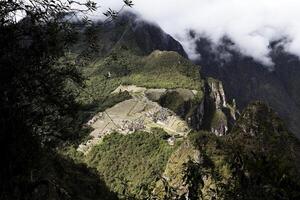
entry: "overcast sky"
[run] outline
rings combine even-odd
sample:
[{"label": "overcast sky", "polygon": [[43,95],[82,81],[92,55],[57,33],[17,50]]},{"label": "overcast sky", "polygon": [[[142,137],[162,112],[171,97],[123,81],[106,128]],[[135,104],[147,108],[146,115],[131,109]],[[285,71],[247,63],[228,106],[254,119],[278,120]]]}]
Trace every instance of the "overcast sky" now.
[{"label": "overcast sky", "polygon": [[[146,19],[155,22],[165,31],[181,42],[190,56],[195,56],[193,53],[193,42],[187,41],[186,32],[191,29],[196,30],[199,34],[203,34],[209,37],[217,44],[219,39],[225,35],[231,38],[241,52],[254,58],[262,63],[271,65],[272,63],[268,55],[269,51],[268,46],[270,41],[285,37],[289,41],[284,45],[287,51],[300,56],[300,0],[133,0],[134,4],[133,10],[141,14]],[[122,0],[96,0],[104,11],[108,7],[118,9],[122,4]]]}]

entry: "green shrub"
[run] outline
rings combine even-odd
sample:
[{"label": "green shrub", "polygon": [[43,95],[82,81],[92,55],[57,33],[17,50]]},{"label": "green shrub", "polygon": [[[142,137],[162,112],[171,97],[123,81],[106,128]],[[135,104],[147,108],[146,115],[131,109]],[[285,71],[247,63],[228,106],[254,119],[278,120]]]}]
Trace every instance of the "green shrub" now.
[{"label": "green shrub", "polygon": [[170,146],[164,138],[166,138],[166,133],[159,129],[156,129],[153,133],[137,132],[126,136],[116,133],[114,133],[104,138],[103,142],[97,146],[95,146],[87,156],[86,161],[90,167],[95,168],[103,175],[104,179],[111,189],[121,194],[126,190],[129,194],[138,195],[141,191],[142,186],[150,186],[163,171],[170,155],[177,146]]}]

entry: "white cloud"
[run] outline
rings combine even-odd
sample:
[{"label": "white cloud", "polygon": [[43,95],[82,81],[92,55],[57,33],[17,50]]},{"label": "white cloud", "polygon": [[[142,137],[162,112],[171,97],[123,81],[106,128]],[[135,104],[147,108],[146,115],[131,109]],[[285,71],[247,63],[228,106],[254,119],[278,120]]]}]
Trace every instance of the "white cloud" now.
[{"label": "white cloud", "polygon": [[[232,39],[241,52],[265,64],[271,65],[272,63],[268,56],[269,52],[268,46],[270,41],[285,37],[291,42],[285,45],[286,50],[296,55],[300,56],[300,0],[183,0],[134,0],[134,10],[139,13],[146,19],[154,22],[160,25],[162,29],[183,43],[184,47],[191,56],[195,56],[193,43],[187,40],[186,35],[187,30],[191,29],[208,36],[216,43],[225,35]],[[101,0],[99,3],[105,11],[106,7],[119,8],[123,1],[120,0]]]}]

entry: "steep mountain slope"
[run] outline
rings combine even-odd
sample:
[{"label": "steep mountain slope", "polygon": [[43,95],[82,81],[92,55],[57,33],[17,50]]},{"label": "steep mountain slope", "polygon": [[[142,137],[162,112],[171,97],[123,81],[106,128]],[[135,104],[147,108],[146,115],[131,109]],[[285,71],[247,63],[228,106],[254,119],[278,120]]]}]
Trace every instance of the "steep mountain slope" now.
[{"label": "steep mountain slope", "polygon": [[275,64],[270,72],[270,67],[261,64],[248,57],[242,55],[230,47],[234,44],[230,40],[224,39],[223,43],[216,47],[209,40],[202,38],[197,41],[197,50],[202,56],[201,60],[195,61],[202,66],[202,71],[204,75],[213,77],[222,81],[225,89],[229,97],[235,99],[239,108],[245,108],[248,103],[255,100],[260,100],[270,105],[284,120],[290,130],[299,137],[300,130],[299,123],[300,119],[299,92],[300,86],[299,82],[300,66],[300,62],[298,58],[284,52],[282,48],[276,43],[272,44],[273,52],[272,50],[271,56]]},{"label": "steep mountain slope", "polygon": [[[299,141],[288,132],[284,124],[276,114],[267,106],[259,102],[249,105],[241,115],[236,108],[235,101],[227,97],[221,81],[211,78],[203,78],[199,72],[199,66],[195,65],[183,56],[173,51],[154,51],[149,54],[142,52],[137,42],[132,42],[132,31],[130,37],[120,37],[122,45],[117,44],[107,50],[95,53],[88,56],[81,69],[87,78],[85,89],[70,84],[70,88],[78,91],[78,102],[82,103],[81,119],[89,129],[88,136],[77,143],[68,143],[59,151],[63,155],[96,170],[111,191],[116,193],[120,199],[273,199],[299,199],[299,159]],[[110,45],[112,40],[104,38],[102,42],[98,40],[99,44]],[[97,34],[99,27],[90,27],[85,30],[94,30]],[[75,50],[70,56],[77,56]],[[77,47],[83,43],[82,39]]]},{"label": "steep mountain slope", "polygon": [[104,23],[100,21],[89,26],[76,24],[79,32],[77,45],[75,45],[72,51],[75,52],[82,52],[82,48],[86,54],[84,55],[89,57],[94,56],[102,57],[111,52],[115,48],[121,48],[129,49],[139,55],[147,55],[156,50],[164,50],[177,52],[184,57],[188,56],[179,42],[166,33],[159,27],[143,20],[134,14],[129,12],[124,12],[115,20],[108,23]]},{"label": "steep mountain slope", "polygon": [[[87,87],[79,90],[80,94],[78,99],[82,104],[91,105],[88,110],[84,111],[85,121],[94,128],[87,140],[79,145],[71,146],[63,151],[63,154],[87,164],[89,167],[96,168],[102,176],[111,190],[118,193],[120,198],[129,195],[134,196],[139,199],[151,194],[155,181],[161,174],[171,154],[181,143],[185,141],[191,129],[212,131],[217,135],[226,135],[232,127],[235,120],[238,115],[234,106],[227,102],[221,82],[213,79],[202,79],[198,71],[198,67],[177,53],[170,51],[155,51],[147,56],[140,56],[127,49],[115,47],[111,53],[103,58],[96,58],[91,64],[84,66],[83,70],[87,77]],[[115,102],[105,107],[100,107],[106,102]],[[142,190],[144,194],[140,194],[142,186],[148,186]],[[120,96],[119,101],[115,101],[116,96]],[[126,195],[121,191],[125,191]]]},{"label": "steep mountain slope", "polygon": [[245,109],[232,132],[227,137],[217,137],[209,133],[194,133],[190,135],[189,140],[182,144],[170,157],[162,177],[157,183],[154,192],[161,199],[181,199],[185,198],[194,199],[274,199],[298,199],[300,194],[299,191],[299,153],[300,143],[294,136],[285,129],[283,123],[273,111],[262,103],[258,102],[250,105]]},{"label": "steep mountain slope", "polygon": [[[120,198],[132,198],[180,199],[188,197],[190,199],[210,199],[214,197],[218,199],[297,199],[299,186],[299,142],[286,129],[282,122],[272,110],[260,103],[255,103],[249,106],[239,117],[234,105],[228,103],[221,83],[217,80],[210,78],[202,81],[199,75],[194,73],[197,67],[176,53],[156,51],[145,57],[136,56],[133,62],[127,62],[131,69],[127,74],[119,73],[121,68],[114,72],[114,62],[106,62],[88,67],[86,71],[95,73],[89,75],[93,82],[84,90],[89,91],[95,84],[100,91],[99,85],[103,80],[96,78],[107,74],[108,69],[111,75],[102,87],[110,87],[107,98],[108,102],[116,94],[121,96],[125,92],[132,96],[146,95],[150,99],[157,102],[186,122],[193,131],[183,135],[171,133],[163,129],[146,129],[147,125],[142,122],[137,126],[118,125],[102,137],[90,146],[90,150],[82,154],[77,145],[65,150],[64,154],[97,170],[102,175],[109,189],[117,193]],[[117,123],[118,117],[122,116],[130,122],[132,118],[132,113],[125,115],[110,112],[118,107],[120,113],[127,110],[124,104],[127,100],[121,100],[121,104],[117,102],[116,106],[105,110],[111,121]],[[134,106],[132,110],[138,113],[149,112],[146,108],[138,109]],[[124,59],[121,51],[113,58],[117,63],[119,59]],[[102,123],[104,118],[96,118],[92,123]],[[196,90],[198,94],[190,99],[191,90]],[[83,91],[82,102],[89,100]],[[149,76],[142,76],[141,80],[135,74],[145,74]],[[164,120],[160,119],[156,122],[160,125],[164,124]],[[95,99],[98,93],[93,93]],[[139,67],[134,67],[137,62]],[[78,153],[69,154],[74,151]],[[97,68],[92,70],[88,68]]]}]

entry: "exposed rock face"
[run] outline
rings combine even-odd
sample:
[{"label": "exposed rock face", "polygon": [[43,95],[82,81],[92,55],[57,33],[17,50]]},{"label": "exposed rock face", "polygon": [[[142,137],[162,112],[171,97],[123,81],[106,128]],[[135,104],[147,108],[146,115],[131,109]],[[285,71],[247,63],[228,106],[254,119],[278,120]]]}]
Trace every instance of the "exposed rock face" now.
[{"label": "exposed rock face", "polygon": [[201,70],[204,75],[212,77],[222,81],[226,92],[229,98],[235,98],[239,109],[244,109],[250,102],[259,100],[266,103],[276,110],[284,120],[290,130],[300,138],[300,124],[298,123],[300,120],[300,84],[299,80],[300,70],[300,63],[299,58],[290,54],[286,53],[280,45],[275,43],[270,46],[272,50],[270,55],[273,59],[274,65],[273,67],[265,66],[249,57],[245,56],[231,48],[233,44],[231,40],[225,39],[217,46],[213,45],[207,38],[200,38],[197,42],[197,50],[201,55],[201,60],[196,61],[196,63],[202,66]]},{"label": "exposed rock face", "polygon": [[218,109],[222,109],[222,108],[227,106],[227,104],[224,91],[223,86],[221,82],[215,80],[209,79],[207,83],[210,91],[210,97],[214,102],[215,108]]},{"label": "exposed rock face", "polygon": [[215,134],[219,136],[226,135],[227,133],[232,127],[237,117],[238,113],[234,104],[230,105],[226,100],[225,94],[222,83],[220,81],[210,78],[208,78],[205,83],[205,87],[204,106],[202,106],[204,111],[203,118],[204,119],[201,128],[210,131]]},{"label": "exposed rock face", "polygon": [[160,199],[188,199],[189,189],[190,186],[186,179],[186,172],[187,168],[186,164],[189,162],[196,163],[200,163],[200,152],[196,149],[189,142],[185,142],[173,153],[169,159],[168,163],[164,172],[161,179],[156,183],[156,186],[153,192]]},{"label": "exposed rock face", "polygon": [[299,198],[299,193],[291,190],[292,187],[299,188],[299,173],[300,143],[292,134],[288,132],[280,118],[267,106],[259,102],[255,102],[247,107],[244,111],[229,135],[225,137],[217,137],[209,133],[196,133],[192,136],[184,143],[171,155],[161,178],[157,181],[156,186],[153,192],[159,199],[202,199],[207,200],[216,199],[223,200],[239,198],[240,199],[290,199]]},{"label": "exposed rock face", "polygon": [[[164,172],[161,179],[157,181],[156,186],[153,192],[159,199],[189,199],[194,200],[198,199],[209,200],[213,199],[218,196],[219,197],[215,199],[226,199],[221,197],[217,193],[219,181],[225,184],[229,181],[230,175],[225,174],[220,180],[216,180],[214,176],[215,171],[211,169],[213,161],[210,160],[206,153],[199,151],[194,145],[187,141],[180,146],[170,157],[168,163]],[[223,166],[223,170],[228,170],[229,166]],[[222,163],[222,156],[221,161]]]},{"label": "exposed rock face", "polygon": [[195,130],[205,130],[210,131],[216,135],[221,136],[226,135],[233,125],[238,116],[238,112],[236,108],[235,101],[232,102],[232,105],[227,102],[225,94],[222,83],[220,81],[210,78],[204,81],[204,86],[201,92],[201,96],[197,96],[197,91],[193,91],[179,88],[179,89],[168,90],[164,91],[160,97],[155,99],[158,103],[164,107],[166,107],[178,114],[181,118],[185,119],[191,128]]},{"label": "exposed rock face", "polygon": [[[174,89],[148,89],[144,87],[138,87],[134,85],[121,85],[112,92],[113,94],[128,91],[134,98],[117,104],[111,108],[94,116],[87,124],[94,128],[94,131],[91,133],[92,139],[79,146],[78,150],[84,152],[88,152],[90,148],[96,144],[106,135],[116,131],[122,134],[129,134],[139,130],[148,131],[155,127],[161,127],[167,132],[172,135],[177,134],[184,136],[189,132],[190,128],[197,130],[207,130],[218,136],[226,135],[231,128],[236,119],[237,112],[235,106],[227,103],[224,90],[221,82],[210,78],[205,81],[204,89],[204,96],[200,96],[203,92],[199,91],[180,88]],[[159,103],[158,105],[155,101]]]}]

